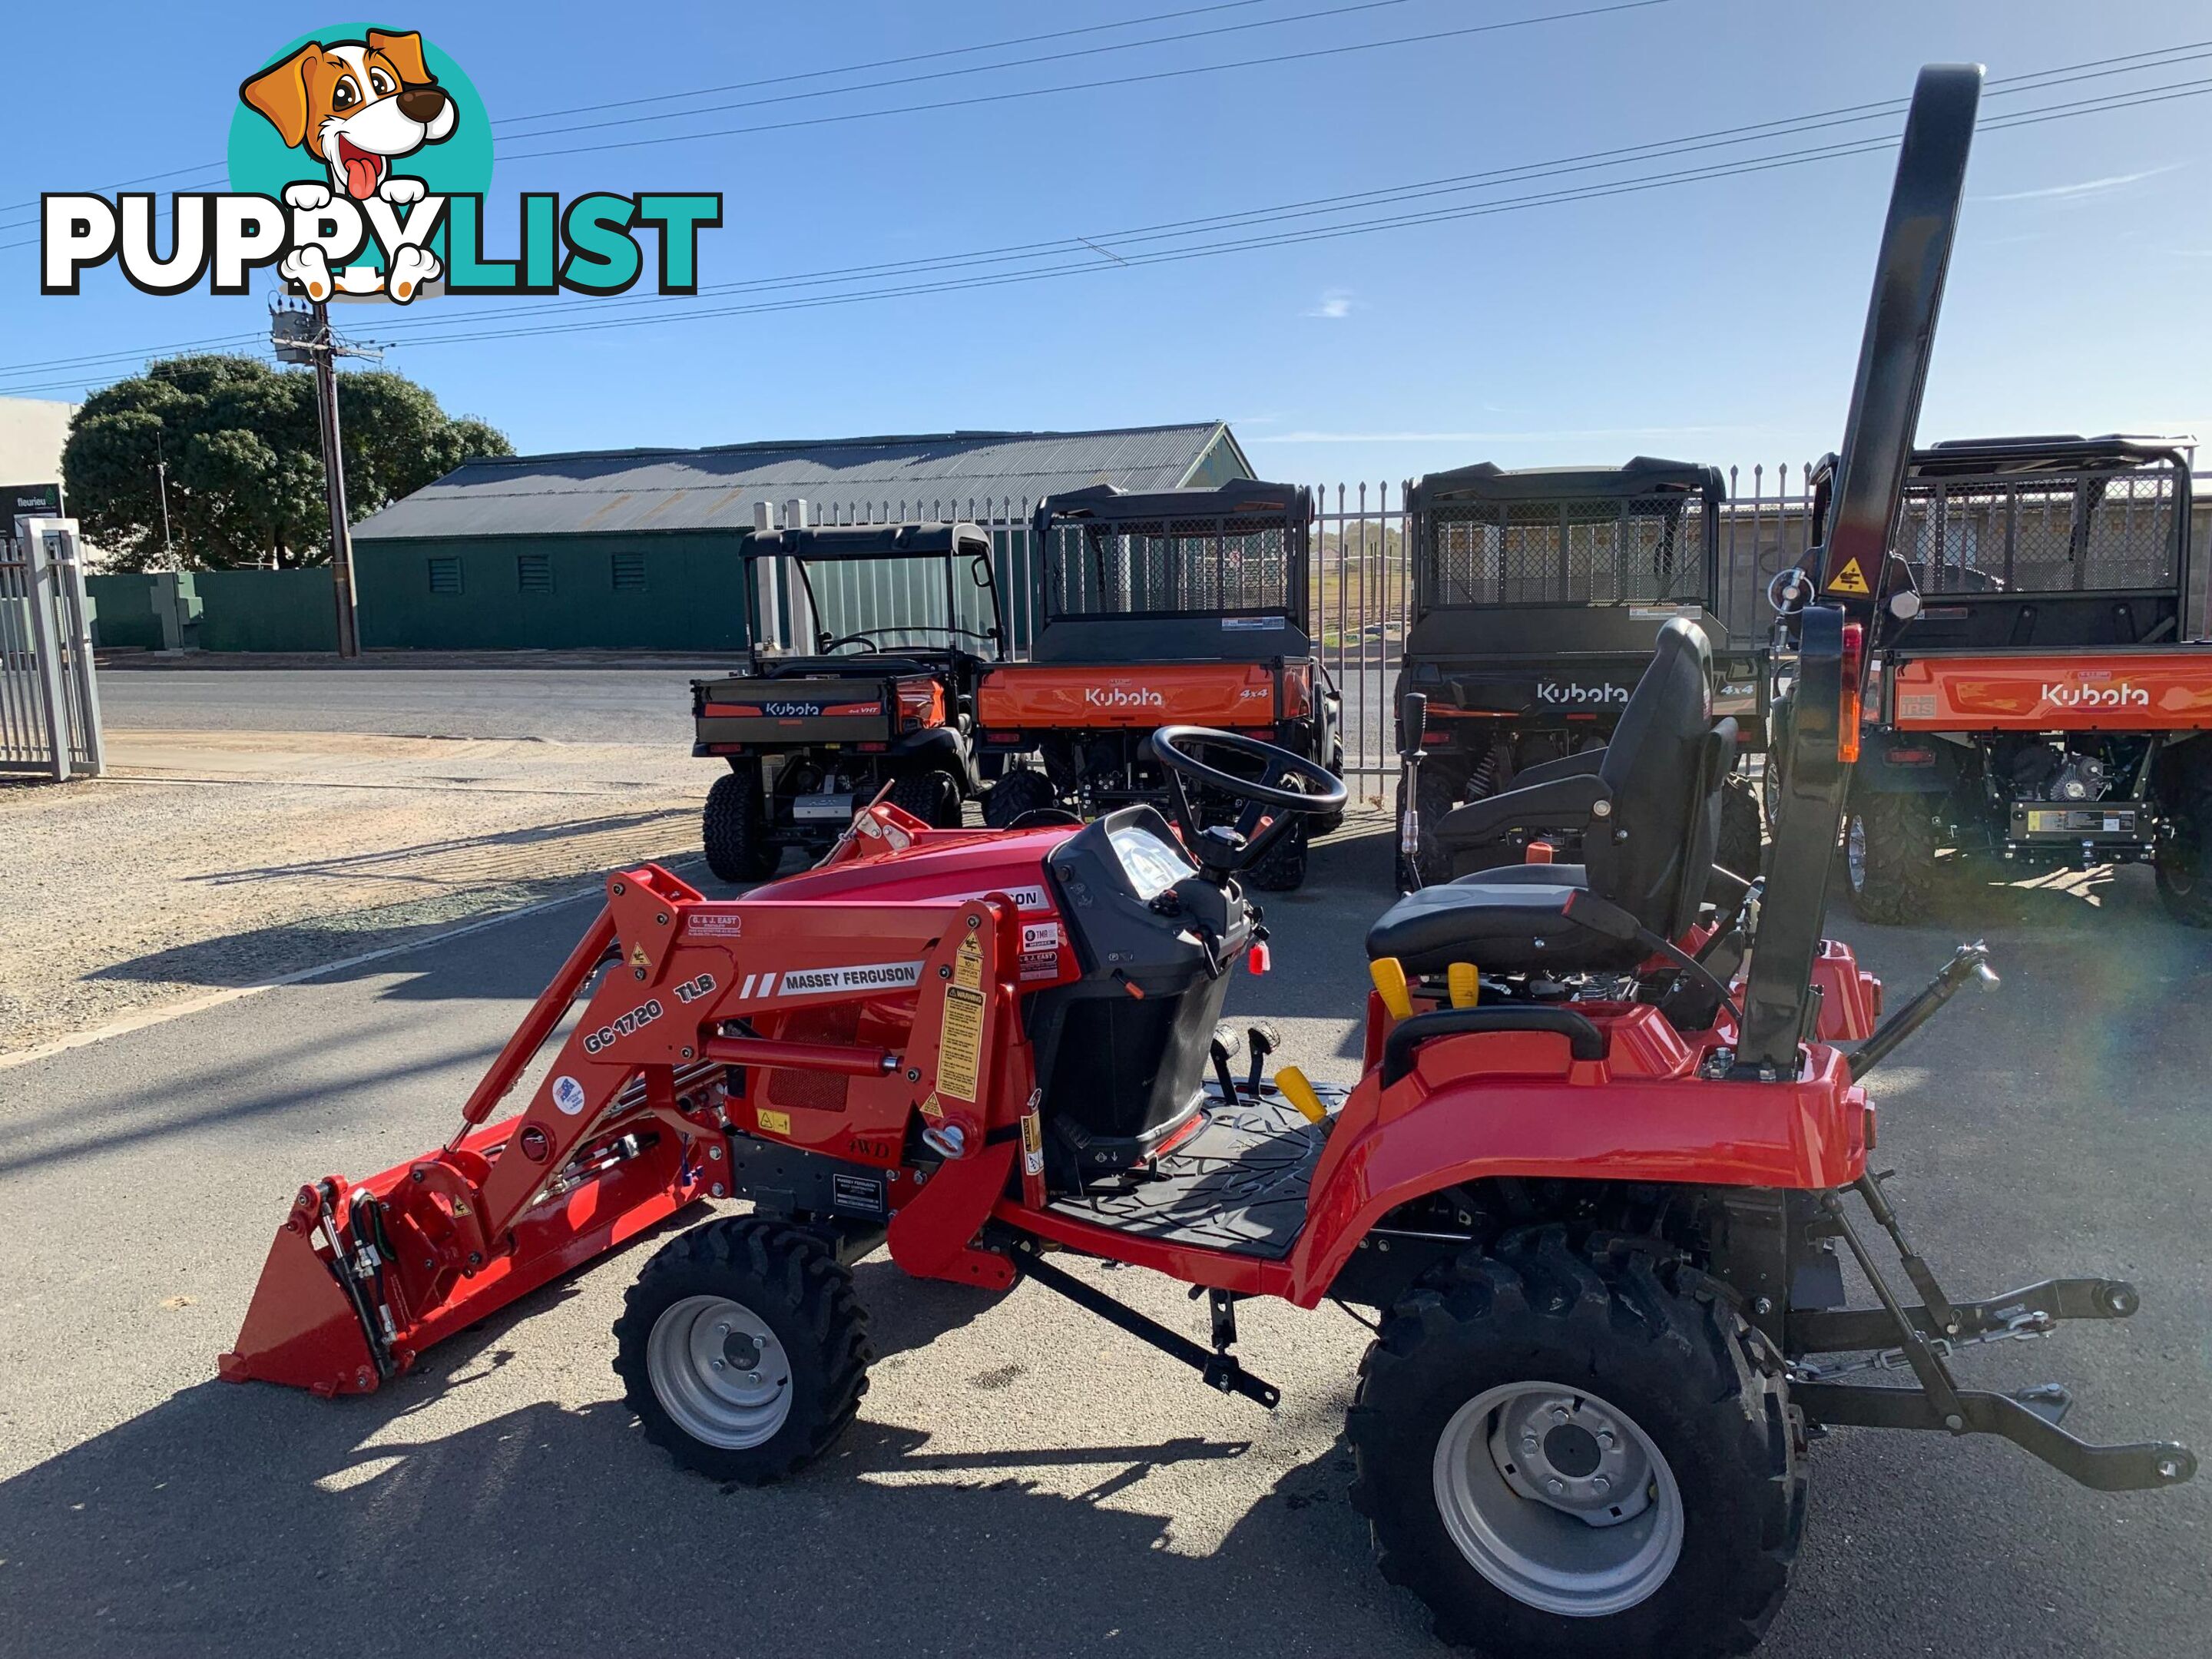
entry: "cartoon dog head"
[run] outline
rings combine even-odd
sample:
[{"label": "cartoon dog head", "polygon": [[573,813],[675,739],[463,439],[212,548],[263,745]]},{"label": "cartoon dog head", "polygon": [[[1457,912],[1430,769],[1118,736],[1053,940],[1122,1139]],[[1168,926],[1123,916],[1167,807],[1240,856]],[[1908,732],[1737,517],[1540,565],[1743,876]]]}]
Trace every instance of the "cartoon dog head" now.
[{"label": "cartoon dog head", "polygon": [[457,106],[426,67],[419,33],[395,33],[370,29],[362,41],[308,42],[286,58],[245,81],[239,91],[243,101],[270,121],[290,148],[301,149],[327,167],[335,190],[360,201],[374,197],[390,175],[392,161],[451,136],[457,123]]}]

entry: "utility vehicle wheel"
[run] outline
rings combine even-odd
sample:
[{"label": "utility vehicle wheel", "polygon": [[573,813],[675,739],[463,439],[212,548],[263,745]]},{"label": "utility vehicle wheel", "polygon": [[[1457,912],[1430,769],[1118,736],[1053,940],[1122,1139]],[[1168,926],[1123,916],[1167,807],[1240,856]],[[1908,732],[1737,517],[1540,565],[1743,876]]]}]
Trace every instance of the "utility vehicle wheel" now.
[{"label": "utility vehicle wheel", "polygon": [[1936,838],[1932,811],[1936,798],[1918,793],[1869,793],[1854,798],[1846,820],[1844,839],[1845,872],[1853,909],[1860,919],[1877,924],[1895,925],[1925,918],[1937,884]]},{"label": "utility vehicle wheel", "polygon": [[1716,861],[1721,867],[1747,880],[1759,875],[1764,854],[1760,805],[1750,780],[1741,776],[1730,776],[1723,782]]},{"label": "utility vehicle wheel", "polygon": [[1433,772],[1425,765],[1418,781],[1416,799],[1419,817],[1419,871],[1423,885],[1441,884],[1453,878],[1452,858],[1435,836],[1436,825],[1459,804],[1463,780],[1449,773]]},{"label": "utility vehicle wheel", "polygon": [[2171,830],[2154,851],[2154,871],[2158,891],[2169,914],[2187,926],[2212,928],[2212,768],[2201,768],[2179,781],[2169,810]]},{"label": "utility vehicle wheel", "polygon": [[908,774],[896,779],[890,797],[891,803],[934,828],[959,828],[962,805],[958,784],[951,774],[938,769]]},{"label": "utility vehicle wheel", "polygon": [[1781,1377],[1759,1364],[1747,1329],[1716,1283],[1649,1243],[1599,1237],[1577,1252],[1558,1228],[1544,1228],[1463,1255],[1393,1310],[1364,1360],[1347,1427],[1358,1471],[1352,1501],[1369,1519],[1382,1572],[1428,1604],[1443,1639],[1516,1659],[1594,1659],[1634,1653],[1685,1659],[1746,1652],[1756,1644],[1782,1603],[1803,1526],[1802,1425]]},{"label": "utility vehicle wheel", "polygon": [[731,882],[757,882],[773,874],[781,860],[781,849],[768,840],[768,828],[757,778],[750,772],[731,772],[718,779],[710,789],[702,816],[702,846],[710,871],[720,879]]},{"label": "utility vehicle wheel", "polygon": [[[1340,811],[1318,817],[1314,821],[1310,833],[1330,835],[1341,827],[1346,814]],[[1328,771],[1340,781],[1345,776],[1345,758],[1341,742],[1332,744],[1330,757],[1327,763]]]},{"label": "utility vehicle wheel", "polygon": [[1042,772],[1028,768],[1008,772],[986,795],[982,811],[986,825],[994,829],[1005,829],[1029,812],[1056,807],[1059,804],[1059,795],[1047,775]]},{"label": "utility vehicle wheel", "polygon": [[1290,826],[1264,855],[1244,872],[1244,879],[1255,889],[1265,891],[1293,891],[1303,884],[1308,870],[1309,832],[1306,815],[1297,814]]},{"label": "utility vehicle wheel", "polygon": [[618,1350],[613,1364],[646,1437],[668,1452],[678,1465],[720,1480],[761,1484],[781,1479],[819,1455],[850,1423],[866,1386],[870,1352],[865,1314],[853,1291],[850,1274],[820,1237],[785,1224],[738,1217],[710,1222],[680,1235],[657,1252],[627,1294],[624,1313],[613,1327]]}]

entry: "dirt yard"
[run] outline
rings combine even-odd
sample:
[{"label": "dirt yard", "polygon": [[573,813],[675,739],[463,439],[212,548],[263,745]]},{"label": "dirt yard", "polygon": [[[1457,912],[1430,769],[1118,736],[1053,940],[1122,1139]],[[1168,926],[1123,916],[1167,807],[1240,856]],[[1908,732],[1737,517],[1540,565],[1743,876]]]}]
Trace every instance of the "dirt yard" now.
[{"label": "dirt yard", "polygon": [[134,730],[111,732],[109,775],[75,785],[0,787],[0,837],[14,869],[0,957],[0,1055],[18,1054],[165,1004],[283,976],[572,890],[617,864],[696,854],[696,810],[708,778],[674,746],[331,732]]}]

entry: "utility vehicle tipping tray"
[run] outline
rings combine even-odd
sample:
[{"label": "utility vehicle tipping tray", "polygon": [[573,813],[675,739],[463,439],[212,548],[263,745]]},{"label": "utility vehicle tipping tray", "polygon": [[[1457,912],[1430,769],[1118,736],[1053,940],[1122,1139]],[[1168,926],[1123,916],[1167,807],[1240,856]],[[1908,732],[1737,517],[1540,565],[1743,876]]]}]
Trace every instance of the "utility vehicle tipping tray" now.
[{"label": "utility vehicle tipping tray", "polygon": [[[1083,665],[1054,662],[993,668],[976,691],[976,720],[987,731],[1056,730],[1073,728],[1149,728],[1172,723],[1229,727],[1272,726],[1280,718],[1309,713],[1304,706],[1279,708],[1278,668],[1249,663],[1112,664]],[[1304,688],[1306,676],[1302,664],[1285,678]]]},{"label": "utility vehicle tipping tray", "polygon": [[896,702],[912,701],[923,725],[943,723],[943,696],[940,684],[926,672],[910,676],[790,677],[738,676],[695,683],[696,753],[714,753],[731,744],[789,745],[817,743],[887,742],[898,728]]},{"label": "utility vehicle tipping tray", "polygon": [[2212,641],[2132,650],[2100,647],[2000,654],[1970,651],[1889,653],[1885,677],[1887,724],[1899,730],[1930,732],[2058,731],[2165,732],[2212,728]]}]

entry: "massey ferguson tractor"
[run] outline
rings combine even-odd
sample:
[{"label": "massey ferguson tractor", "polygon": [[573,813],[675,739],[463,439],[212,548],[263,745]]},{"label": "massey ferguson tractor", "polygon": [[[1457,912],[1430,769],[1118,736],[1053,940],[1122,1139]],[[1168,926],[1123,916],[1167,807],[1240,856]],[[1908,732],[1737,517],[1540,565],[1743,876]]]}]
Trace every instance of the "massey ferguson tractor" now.
[{"label": "massey ferguson tractor", "polygon": [[[2168,912],[2189,926],[2212,927],[2212,640],[2189,637],[2191,471],[2183,440],[2042,437],[1946,442],[1915,453],[1891,561],[1893,588],[1872,641],[1879,660],[1863,757],[1854,775],[1844,842],[1850,898],[1862,919],[1891,924],[1924,917],[1942,881],[1954,871],[2013,877],[2058,868],[2149,862]],[[1832,463],[1814,470],[1815,504],[1832,479]]]},{"label": "massey ferguson tractor", "polygon": [[692,683],[696,756],[723,758],[729,769],[710,789],[702,820],[708,866],[722,881],[757,881],[774,872],[788,847],[818,856],[842,836],[857,807],[885,791],[902,809],[935,826],[954,826],[981,787],[972,737],[975,690],[988,662],[1001,658],[1003,633],[988,532],[971,524],[787,529],[756,534],[746,542],[751,654],[744,673]]},{"label": "massey ferguson tractor", "polygon": [[[1267,968],[1267,925],[1245,878],[1298,820],[1341,810],[1345,788],[1317,757],[1237,732],[1164,727],[1146,739],[1168,801],[981,830],[933,828],[887,800],[865,804],[813,870],[717,902],[651,865],[611,876],[605,906],[465,1106],[449,1141],[369,1180],[318,1179],[293,1200],[223,1375],[349,1395],[377,1390],[444,1337],[682,1210],[719,1205],[658,1249],[629,1291],[612,1355],[644,1436],[684,1467],[726,1484],[774,1481],[823,1457],[862,1407],[872,1350],[850,1265],[879,1248],[909,1274],[1004,1291],[1026,1279],[1188,1364],[1200,1382],[1268,1409],[1279,1396],[1237,1345],[1239,1306],[1255,1297],[1372,1310],[1346,1430],[1382,1573],[1426,1601],[1446,1638],[1504,1656],[1723,1655],[1752,1649],[1781,1607],[1803,1531],[1816,1426],[2000,1437],[2100,1492],[2172,1487],[2196,1471],[2179,1443],[2089,1444],[2063,1429],[2063,1390],[1977,1389],[1960,1364],[1974,1346],[2134,1313],[2138,1293],[2118,1279],[2049,1279],[1986,1298],[1954,1294],[1917,1252],[1872,1167],[1879,1067],[1961,985],[1987,975],[1986,951],[1969,945],[1901,1007],[1821,927],[1881,592],[1844,573],[1885,569],[1961,191],[1981,71],[1923,70],[1907,122],[1814,597],[1796,612],[1796,702],[1770,875],[1716,883],[1714,852],[1739,732],[1713,712],[1708,639],[1686,618],[1666,622],[1594,770],[1532,788],[1510,818],[1580,838],[1584,862],[1506,865],[1401,898],[1371,926],[1360,1078],[1349,1090],[1233,1058],[1218,1022],[1231,975]],[[1080,1257],[1167,1274],[1206,1304],[1203,1339],[1153,1321],[1068,1265]],[[1233,823],[1212,821],[1206,797],[1242,802]],[[1084,1563],[1090,1592],[1114,1583],[1109,1563]]]},{"label": "massey ferguson tractor", "polygon": [[[1139,802],[1165,807],[1169,781],[1148,740],[1154,731],[1175,724],[1223,728],[1294,750],[1340,776],[1340,697],[1310,635],[1308,544],[1310,492],[1296,486],[1246,481],[1218,487],[1130,495],[1106,484],[1047,498],[1035,513],[1031,535],[1040,626],[1029,663],[996,666],[985,677],[976,701],[983,751],[1008,768],[985,802],[986,823],[1005,828],[1033,811],[1073,806],[1083,816]],[[1313,822],[1297,813],[1246,878],[1261,890],[1295,890],[1304,879],[1309,834],[1334,828],[1340,811]],[[1234,819],[1237,798],[1212,794],[1201,805],[1210,821]],[[1233,770],[1249,767],[1238,750],[1225,749],[1214,759]],[[1014,763],[1033,753],[1042,769]]]},{"label": "massey ferguson tractor", "polygon": [[[1428,714],[1418,793],[1400,799],[1400,823],[1422,881],[1438,881],[1518,857],[1523,842],[1490,836],[1483,829],[1489,798],[1588,768],[1609,738],[1662,624],[1680,616],[1700,628],[1714,648],[1716,712],[1735,717],[1746,755],[1765,749],[1768,674],[1765,650],[1733,644],[1720,616],[1719,521],[1726,489],[1717,468],[1638,456],[1623,466],[1505,470],[1486,462],[1419,478],[1408,489],[1412,603],[1399,689],[1425,697]],[[1726,789],[1720,863],[1728,870],[1755,876],[1762,851],[1759,801],[1747,780],[1733,778]],[[1415,872],[1401,868],[1401,889]]]}]

